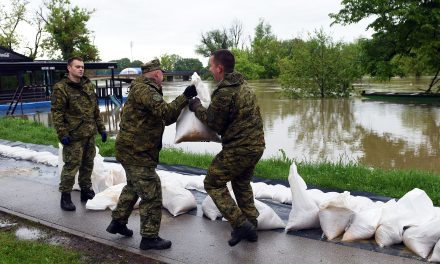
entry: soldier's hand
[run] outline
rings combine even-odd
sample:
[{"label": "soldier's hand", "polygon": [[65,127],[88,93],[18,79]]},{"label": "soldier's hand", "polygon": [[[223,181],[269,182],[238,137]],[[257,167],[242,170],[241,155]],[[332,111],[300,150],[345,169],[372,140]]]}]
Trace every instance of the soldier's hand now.
[{"label": "soldier's hand", "polygon": [[64,145],[69,145],[71,142],[71,140],[69,136],[64,136],[63,138],[62,136],[61,143]]},{"label": "soldier's hand", "polygon": [[197,96],[197,91],[195,86],[193,85],[189,85],[191,86],[186,87],[185,91],[183,93],[188,99],[193,98],[191,97]]},{"label": "soldier's hand", "polygon": [[101,139],[103,143],[104,141],[104,144],[107,140],[107,134],[105,131],[101,133]]},{"label": "soldier's hand", "polygon": [[201,102],[199,98],[194,98],[189,101],[189,110],[193,112],[200,106],[201,106]]}]

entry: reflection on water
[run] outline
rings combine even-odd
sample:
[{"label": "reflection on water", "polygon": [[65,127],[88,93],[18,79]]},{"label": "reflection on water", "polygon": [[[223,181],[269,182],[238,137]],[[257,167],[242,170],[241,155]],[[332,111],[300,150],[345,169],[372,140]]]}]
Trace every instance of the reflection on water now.
[{"label": "reflection on water", "polygon": [[[333,161],[357,161],[369,166],[389,168],[416,168],[435,171],[440,173],[440,163],[438,162],[440,117],[440,107],[435,105],[407,104],[401,104],[378,101],[371,101],[356,97],[348,99],[314,99],[294,100],[283,98],[280,87],[276,82],[272,81],[249,82],[256,91],[263,117],[266,142],[266,149],[263,158],[280,155],[280,149],[284,150],[289,157],[299,160],[316,161],[328,160]],[[222,147],[216,143],[186,143],[174,144],[175,125],[166,128],[163,140],[164,145],[169,145],[193,152],[202,152],[217,153]],[[113,136],[117,133],[120,114],[120,109],[106,109],[103,105],[101,110],[107,128]],[[164,96],[166,101],[170,101],[182,92],[189,82],[173,82],[164,84]],[[50,114],[40,113],[29,118],[51,126]],[[395,86],[395,90],[400,90],[404,87],[415,88],[409,83],[419,83],[407,81],[404,85],[400,80]],[[361,89],[365,88],[367,80],[357,86]],[[210,89],[214,88],[214,83],[206,82]],[[376,90],[382,89],[375,84]],[[370,88],[374,84],[369,81]]]}]

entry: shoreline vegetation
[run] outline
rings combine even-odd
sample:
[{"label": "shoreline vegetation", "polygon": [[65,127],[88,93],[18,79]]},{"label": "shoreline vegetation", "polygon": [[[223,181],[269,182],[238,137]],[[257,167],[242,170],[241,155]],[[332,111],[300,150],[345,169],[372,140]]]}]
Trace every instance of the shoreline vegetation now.
[{"label": "shoreline vegetation", "polygon": [[[297,162],[298,171],[308,185],[312,187],[345,191],[367,192],[385,196],[399,198],[414,188],[419,188],[425,191],[436,206],[440,205],[440,175],[432,172],[417,170],[407,170],[372,168],[354,162],[346,164],[339,162],[334,163],[327,161],[318,163],[304,162]],[[58,139],[54,129],[46,127],[40,123],[18,118],[5,118],[0,118],[0,139],[45,145],[51,145],[58,148]],[[189,153],[180,149],[167,147],[162,149],[160,156],[160,162],[166,164],[177,164],[207,169],[214,155],[210,154]],[[290,165],[292,161],[281,152],[281,157],[274,157],[260,160],[253,175],[260,178],[278,180],[287,180]],[[114,149],[115,140],[110,138],[106,143],[102,143],[98,136],[96,142],[102,156],[115,156]]]}]

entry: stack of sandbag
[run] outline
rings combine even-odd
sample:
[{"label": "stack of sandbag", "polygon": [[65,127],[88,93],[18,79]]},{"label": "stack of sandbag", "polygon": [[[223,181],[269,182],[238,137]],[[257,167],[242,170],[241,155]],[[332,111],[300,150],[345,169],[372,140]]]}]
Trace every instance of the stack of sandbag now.
[{"label": "stack of sandbag", "polygon": [[[271,207],[262,202],[258,200],[254,199],[255,206],[260,215],[257,218],[258,223],[257,230],[269,230],[274,229],[285,228],[285,224],[283,220],[279,217]],[[212,220],[216,220],[218,218],[223,216],[215,204],[210,196],[208,194],[202,203],[202,210],[205,216]],[[231,187],[230,182],[228,184],[228,188],[231,195],[235,202],[235,196]]]},{"label": "stack of sandbag", "polygon": [[346,228],[349,224],[350,220],[355,213],[360,211],[365,208],[372,207],[373,203],[371,200],[365,197],[357,196],[351,196],[349,192],[344,192],[327,201],[320,204],[319,209],[319,219],[320,225],[326,237],[331,240],[343,234]]},{"label": "stack of sandbag", "polygon": [[395,203],[383,208],[380,222],[375,234],[375,239],[379,246],[388,246],[402,242],[403,233],[405,228],[413,226],[422,225],[433,219],[435,215],[435,212],[433,204],[431,200],[424,191],[416,188],[406,194]]},{"label": "stack of sandbag", "polygon": [[[197,207],[196,200],[190,191],[180,186],[180,183],[169,178],[161,178],[162,196],[162,204],[174,217],[187,212]],[[87,201],[86,208],[92,210],[104,210],[108,208],[112,210],[116,207],[119,197],[123,188],[126,184],[126,182],[113,186],[112,186],[101,192],[96,194],[94,198]],[[139,199],[135,207],[136,208],[139,203]]]},{"label": "stack of sandbag", "polygon": [[290,188],[280,184],[273,185],[269,185],[265,183],[261,182],[251,182],[251,186],[253,190],[253,192],[254,198],[261,199],[270,199],[281,203],[290,204],[292,203],[292,197]]},{"label": "stack of sandbag", "polygon": [[48,165],[53,166],[57,166],[58,163],[56,155],[52,154],[52,153],[44,151],[40,152],[29,149],[22,147],[15,147],[4,145],[0,145],[0,154],[9,157],[17,159],[26,160],[28,160]]},{"label": "stack of sandbag", "polygon": [[157,174],[161,177],[161,181],[169,181],[183,188],[190,190],[196,190],[200,192],[206,192],[204,189],[204,185],[203,180],[204,182],[205,175],[192,175],[190,176],[174,172],[167,171],[163,170],[157,170]]},{"label": "stack of sandbag", "polygon": [[[352,241],[366,239],[373,237],[379,224],[380,219],[382,214],[382,208],[387,205],[382,202],[375,202],[369,206],[364,208],[360,211],[356,212],[352,214],[348,225],[342,238],[342,241]],[[391,200],[386,204],[395,202],[395,200]]]},{"label": "stack of sandbag", "polygon": [[[175,143],[186,142],[193,142],[206,141],[221,142],[220,137],[213,130],[206,126],[196,117],[194,113],[189,110],[187,105],[182,111],[178,118],[176,122],[176,128]],[[197,96],[200,100],[203,106],[206,108],[208,107],[211,101],[209,89],[205,86],[201,79],[195,71],[191,78],[192,84],[196,86],[196,89],[198,94]]]},{"label": "stack of sandbag", "polygon": [[307,190],[307,186],[302,177],[298,174],[296,164],[292,163],[290,167],[288,179],[290,185],[292,198],[292,209],[289,215],[289,219],[286,227],[286,231],[292,231],[305,229],[320,228],[319,215],[319,204],[324,201],[330,199],[338,194],[333,192],[329,193],[324,193],[319,190]]},{"label": "stack of sandbag", "polygon": [[[440,238],[440,208],[435,208],[435,217],[426,223],[411,227],[405,230],[403,234],[403,241],[406,246],[422,258],[426,258],[432,250]],[[439,261],[438,259],[434,261]]]}]

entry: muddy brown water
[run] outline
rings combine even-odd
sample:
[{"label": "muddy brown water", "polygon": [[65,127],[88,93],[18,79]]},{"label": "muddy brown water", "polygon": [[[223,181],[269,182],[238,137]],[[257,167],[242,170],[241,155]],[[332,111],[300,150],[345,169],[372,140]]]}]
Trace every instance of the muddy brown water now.
[{"label": "muddy brown water", "polygon": [[[438,160],[440,145],[440,105],[436,104],[379,101],[375,101],[356,96],[345,99],[305,99],[297,100],[284,97],[280,86],[275,80],[249,82],[256,92],[264,122],[266,148],[263,158],[281,156],[281,149],[288,157],[301,161],[317,162],[326,160],[334,162],[343,161],[356,161],[368,166],[385,168],[420,169],[440,173],[440,164]],[[369,80],[364,80],[356,84],[356,90],[385,91],[414,91],[426,87],[429,78],[422,78],[421,80],[407,79],[395,79],[388,83],[379,83]],[[190,152],[209,153],[217,153],[222,147],[217,143],[200,143],[190,142],[174,144],[175,124],[166,128],[163,139],[164,146],[178,147]],[[101,113],[112,136],[117,134],[119,122],[120,109],[101,107]],[[182,92],[189,82],[166,82],[163,89],[166,101],[170,101]],[[48,110],[25,117],[52,126],[51,116]],[[215,85],[211,82],[205,82],[212,91]]]}]

